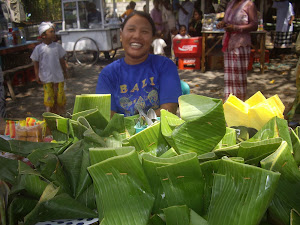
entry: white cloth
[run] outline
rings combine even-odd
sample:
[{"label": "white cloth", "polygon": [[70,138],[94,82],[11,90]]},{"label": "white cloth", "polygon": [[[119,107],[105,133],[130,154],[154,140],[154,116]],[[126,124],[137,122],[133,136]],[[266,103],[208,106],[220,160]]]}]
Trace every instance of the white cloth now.
[{"label": "white cloth", "polygon": [[177,34],[174,38],[175,39],[186,39],[190,37],[187,35],[187,34],[183,36],[181,34]]},{"label": "white cloth", "polygon": [[43,35],[41,34],[43,33],[49,29],[52,28],[54,28],[54,25],[50,22],[43,22],[39,25],[38,32],[39,30],[39,35]]},{"label": "white cloth", "polygon": [[165,41],[163,39],[159,38],[157,39],[155,39],[152,43],[153,50],[155,55],[164,55],[164,47],[166,47],[167,46]]},{"label": "white cloth", "polygon": [[290,17],[295,15],[292,4],[288,1],[281,1],[279,2],[275,1],[274,0],[272,8],[276,8],[277,11],[276,16],[277,14],[276,21],[276,32],[292,32],[293,30],[293,24],[292,24],[289,26]]},{"label": "white cloth", "polygon": [[30,58],[34,61],[39,62],[39,76],[40,80],[44,83],[49,83],[51,82],[56,83],[63,82],[64,78],[62,70],[60,63],[60,59],[64,57],[66,53],[66,52],[59,43],[56,42],[52,42],[52,43],[48,45],[44,43],[42,43],[36,46]]},{"label": "white cloth", "polygon": [[189,13],[186,15],[181,8],[178,13],[178,19],[179,25],[185,25],[187,30],[188,30],[188,28],[189,22],[192,16],[194,8],[194,4],[192,2],[188,1],[189,2],[183,2],[182,5],[182,7]]}]

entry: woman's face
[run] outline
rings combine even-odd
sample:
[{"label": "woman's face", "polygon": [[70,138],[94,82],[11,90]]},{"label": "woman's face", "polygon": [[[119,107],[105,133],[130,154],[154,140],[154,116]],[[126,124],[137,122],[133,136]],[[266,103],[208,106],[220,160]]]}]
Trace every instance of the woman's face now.
[{"label": "woman's face", "polygon": [[150,51],[151,45],[153,38],[152,27],[147,19],[138,15],[133,15],[127,22],[121,32],[121,37],[122,45],[124,49],[125,53],[125,63],[133,65],[138,64],[146,60]]},{"label": "woman's face", "polygon": [[195,11],[193,16],[194,20],[196,20],[197,21],[201,19],[199,13],[196,11]]}]

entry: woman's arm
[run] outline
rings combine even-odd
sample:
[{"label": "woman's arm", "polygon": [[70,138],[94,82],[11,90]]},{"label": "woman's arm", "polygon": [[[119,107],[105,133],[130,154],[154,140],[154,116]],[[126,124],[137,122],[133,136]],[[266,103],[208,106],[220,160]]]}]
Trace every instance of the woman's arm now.
[{"label": "woman's arm", "polygon": [[39,62],[37,61],[33,61],[34,66],[34,70],[37,84],[38,83],[41,84],[41,81],[39,77]]},{"label": "woman's arm", "polygon": [[233,25],[232,30],[232,31],[241,32],[247,32],[256,31],[258,27],[258,22],[257,9],[255,5],[251,0],[246,6],[247,7],[248,7],[247,11],[248,15],[248,19],[249,23],[245,25]]},{"label": "woman's arm", "polygon": [[155,110],[156,115],[159,116],[160,116],[160,110],[163,109],[164,109],[174,114],[176,114],[178,108],[178,104],[176,103],[164,103],[166,104],[162,104],[159,109]]}]

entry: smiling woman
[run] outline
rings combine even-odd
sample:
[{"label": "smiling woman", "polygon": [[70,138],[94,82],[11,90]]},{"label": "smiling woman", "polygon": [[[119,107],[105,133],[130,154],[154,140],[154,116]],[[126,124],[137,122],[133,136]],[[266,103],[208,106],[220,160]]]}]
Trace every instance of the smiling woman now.
[{"label": "smiling woman", "polygon": [[96,94],[111,94],[111,110],[112,114],[119,113],[129,116],[138,114],[138,110],[146,111],[151,108],[155,110],[157,115],[160,115],[160,109],[165,109],[175,114],[178,106],[178,97],[182,94],[181,90],[180,81],[176,65],[169,59],[163,56],[149,54],[155,31],[155,25],[149,14],[140,11],[136,11],[127,17],[121,27],[121,40],[125,53],[125,57],[114,62],[105,67],[100,73],[96,89]]}]

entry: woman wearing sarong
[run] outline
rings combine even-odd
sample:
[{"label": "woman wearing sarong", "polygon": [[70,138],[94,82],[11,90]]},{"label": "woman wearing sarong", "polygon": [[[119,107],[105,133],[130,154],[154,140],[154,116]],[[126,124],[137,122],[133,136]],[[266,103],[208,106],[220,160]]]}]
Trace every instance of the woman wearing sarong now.
[{"label": "woman wearing sarong", "polygon": [[272,7],[277,9],[276,18],[276,31],[274,43],[274,47],[277,48],[291,48],[292,42],[292,38],[291,38],[293,30],[293,23],[292,23],[295,17],[294,16],[294,12],[292,4],[287,0],[283,0],[279,1],[274,1]]},{"label": "woman wearing sarong", "polygon": [[223,20],[217,24],[217,28],[224,28],[226,32],[223,38],[223,46],[222,50],[224,53],[224,87],[225,101],[231,93],[242,100],[246,100],[247,76],[247,72],[249,61],[250,56],[251,40],[250,31],[256,31],[258,26],[257,10],[254,4],[251,0],[234,0],[229,3],[225,12],[225,15]]}]

